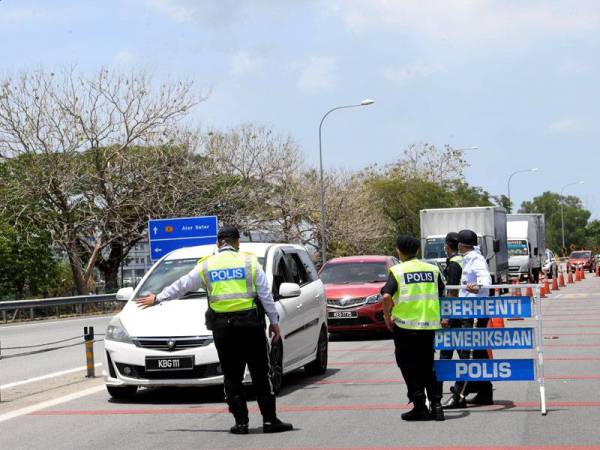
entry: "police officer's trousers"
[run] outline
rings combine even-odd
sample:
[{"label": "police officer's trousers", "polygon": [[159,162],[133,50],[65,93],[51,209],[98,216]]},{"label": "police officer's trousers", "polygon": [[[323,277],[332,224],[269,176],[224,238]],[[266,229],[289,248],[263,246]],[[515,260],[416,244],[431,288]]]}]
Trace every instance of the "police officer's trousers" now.
[{"label": "police officer's trousers", "polygon": [[434,340],[435,332],[431,330],[414,330],[402,329],[395,325],[394,330],[395,354],[396,360],[407,386],[409,402],[417,404],[425,402],[426,398],[429,398],[430,402],[440,402],[441,398],[441,391],[439,391],[434,369]]},{"label": "police officer's trousers", "polygon": [[[489,381],[480,381],[476,382],[472,381],[467,382],[465,387],[465,382],[461,381],[457,381],[451,389],[452,393],[457,396],[464,394],[464,395],[481,392],[484,395],[492,395],[493,389],[493,384]],[[459,355],[461,359],[490,359],[487,350],[476,350],[472,351],[460,351]],[[474,319],[463,319],[461,327],[464,328],[473,328],[474,323]],[[478,319],[477,328],[486,328],[488,324],[489,319],[485,318]],[[441,353],[439,359],[443,359]]]},{"label": "police officer's trousers", "polygon": [[268,353],[268,343],[263,326],[238,326],[230,325],[216,327],[213,331],[214,340],[223,372],[225,393],[230,412],[234,415],[236,423],[248,423],[248,411],[243,386],[243,381],[246,364],[248,366],[257,397],[257,401],[264,421],[273,421],[276,416],[275,396],[273,392],[270,377],[270,367]]},{"label": "police officer's trousers", "polygon": [[[459,359],[470,359],[470,351],[468,350],[440,350],[439,360],[451,360],[453,357],[455,351],[458,355]],[[448,327],[452,329],[469,328],[473,328],[473,321],[468,319],[450,319]],[[462,382],[456,382],[455,386],[451,389],[455,390],[457,389],[462,390]],[[439,382],[438,386],[439,394],[443,393],[443,382]]]}]

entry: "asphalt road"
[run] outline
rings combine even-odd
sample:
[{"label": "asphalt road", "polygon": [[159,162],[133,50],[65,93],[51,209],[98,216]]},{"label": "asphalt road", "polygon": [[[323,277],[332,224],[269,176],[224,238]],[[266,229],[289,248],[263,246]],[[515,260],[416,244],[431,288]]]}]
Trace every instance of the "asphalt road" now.
[{"label": "asphalt road", "polygon": [[[0,325],[0,342],[2,349],[2,355],[8,355],[40,349],[68,345],[83,341],[83,330],[85,326],[93,326],[96,333],[104,333],[111,317],[101,316],[103,317],[93,317],[44,321],[14,325]],[[83,344],[45,353],[22,357],[5,359],[0,362],[0,385],[5,386],[43,376],[84,366],[86,362]],[[47,343],[66,339],[78,336],[78,338],[67,342],[28,349],[5,350],[10,347],[21,347]],[[99,363],[103,349],[103,342],[97,342],[94,348]]]},{"label": "asphalt road", "polygon": [[[539,392],[537,383],[517,382],[495,383],[495,406],[473,407],[446,413],[446,422],[407,423],[400,420],[400,414],[408,409],[405,386],[398,368],[394,365],[392,341],[379,339],[352,339],[332,342],[330,346],[330,367],[326,375],[319,377],[306,377],[301,370],[286,377],[286,386],[278,400],[280,416],[294,423],[296,431],[279,435],[260,434],[260,418],[256,412],[256,403],[252,401],[251,435],[234,437],[226,432],[232,421],[223,402],[220,388],[142,390],[134,401],[127,403],[111,402],[101,386],[82,397],[32,410],[28,413],[5,421],[0,410],[0,428],[11,432],[0,434],[0,448],[81,449],[117,448],[128,449],[257,448],[431,448],[600,448],[600,430],[598,426],[600,401],[600,279],[589,277],[585,280],[555,294],[543,301],[548,415],[544,417],[539,413]],[[504,357],[529,357],[522,352],[497,352]],[[528,321],[510,321],[506,326],[526,326]]]}]

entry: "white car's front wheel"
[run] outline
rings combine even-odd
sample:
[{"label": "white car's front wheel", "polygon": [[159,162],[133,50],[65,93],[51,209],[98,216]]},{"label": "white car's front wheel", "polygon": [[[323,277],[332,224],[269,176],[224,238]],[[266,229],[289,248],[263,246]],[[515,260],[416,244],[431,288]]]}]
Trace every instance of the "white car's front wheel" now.
[{"label": "white car's front wheel", "polygon": [[137,391],[138,387],[129,385],[125,386],[113,386],[107,385],[106,387],[109,394],[112,398],[119,400],[127,400],[132,399],[135,395]]}]

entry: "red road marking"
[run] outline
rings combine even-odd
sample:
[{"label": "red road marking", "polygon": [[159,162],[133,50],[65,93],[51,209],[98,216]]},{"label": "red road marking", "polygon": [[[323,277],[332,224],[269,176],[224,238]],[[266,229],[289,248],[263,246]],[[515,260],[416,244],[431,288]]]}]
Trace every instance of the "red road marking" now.
[{"label": "red road marking", "polygon": [[600,344],[548,344],[544,343],[543,346],[545,348],[550,348],[548,347],[555,348],[599,348]]},{"label": "red road marking", "polygon": [[[285,450],[356,450],[360,449],[365,450],[420,450],[499,450],[575,450],[599,450],[600,446],[577,446],[570,445],[566,446],[496,446],[474,447],[458,447],[454,446],[438,447],[368,447],[364,446],[356,447],[335,447],[306,447],[302,448],[298,447],[284,447]],[[264,450],[262,449],[247,449],[250,450]]]},{"label": "red road marking", "polygon": [[[544,334],[544,337],[561,336],[579,336],[596,335],[600,335],[600,332],[582,332],[580,333],[562,333]],[[556,329],[560,329],[562,328],[558,328]],[[546,330],[546,328],[543,329]]]},{"label": "red road marking", "polygon": [[[136,415],[177,414],[223,414],[228,413],[227,407],[191,407],[189,408],[125,409],[74,410],[47,410],[34,412],[29,415],[39,416],[114,415]],[[382,403],[380,404],[360,404],[338,405],[282,405],[277,407],[279,411],[288,413],[313,412],[354,411],[403,410],[409,409],[413,406],[406,404],[392,403],[388,404]],[[482,407],[471,407],[479,410],[496,410],[518,408],[539,408],[539,402],[515,402],[508,405],[500,404]],[[552,408],[578,407],[593,408],[600,408],[600,401],[584,401],[580,402],[548,402],[547,407]],[[249,410],[254,413],[259,412],[257,407],[253,407]]]}]

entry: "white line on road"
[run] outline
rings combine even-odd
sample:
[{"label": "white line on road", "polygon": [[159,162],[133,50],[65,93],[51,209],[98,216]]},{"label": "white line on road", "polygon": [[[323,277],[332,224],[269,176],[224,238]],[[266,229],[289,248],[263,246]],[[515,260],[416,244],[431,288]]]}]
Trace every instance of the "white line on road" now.
[{"label": "white line on road", "polygon": [[97,393],[105,389],[104,385],[98,386],[70,394],[51,400],[39,403],[17,410],[0,415],[0,423],[17,417],[33,413],[34,412],[60,404],[74,400]]},{"label": "white line on road", "polygon": [[[0,385],[0,389],[6,389],[34,382],[41,381],[47,379],[64,375],[76,372],[85,370],[88,366],[82,366],[80,367],[74,368],[52,373],[41,376],[36,377],[23,380],[2,385]],[[102,363],[96,363],[95,366],[96,367],[102,366]]]},{"label": "white line on road", "polygon": [[108,315],[96,316],[92,316],[85,318],[79,318],[77,319],[73,318],[69,318],[61,319],[39,322],[34,322],[25,324],[13,325],[8,325],[0,326],[0,330],[4,329],[7,330],[15,328],[34,326],[49,325],[57,324],[59,323],[78,322],[94,320],[100,320],[109,318],[114,315],[106,314]]}]

